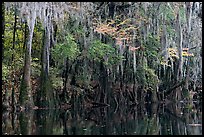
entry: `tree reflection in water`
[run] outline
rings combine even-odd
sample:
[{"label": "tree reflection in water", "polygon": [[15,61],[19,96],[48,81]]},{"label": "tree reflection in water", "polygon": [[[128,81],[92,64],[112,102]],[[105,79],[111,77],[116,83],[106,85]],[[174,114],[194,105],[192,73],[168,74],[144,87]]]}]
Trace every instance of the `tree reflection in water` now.
[{"label": "tree reflection in water", "polygon": [[2,130],[3,134],[20,134],[25,135],[29,134],[38,135],[101,135],[126,135],[124,134],[133,135],[197,135],[202,134],[202,105],[194,104],[195,107],[189,107],[188,104],[169,104],[165,106],[162,104],[150,104],[140,104],[133,106],[127,107],[123,106],[117,107],[117,111],[116,109],[111,107],[97,108],[90,108],[84,109],[79,107],[67,110],[51,109],[53,110],[37,110],[28,112],[24,112],[14,113],[4,112],[2,118]]}]

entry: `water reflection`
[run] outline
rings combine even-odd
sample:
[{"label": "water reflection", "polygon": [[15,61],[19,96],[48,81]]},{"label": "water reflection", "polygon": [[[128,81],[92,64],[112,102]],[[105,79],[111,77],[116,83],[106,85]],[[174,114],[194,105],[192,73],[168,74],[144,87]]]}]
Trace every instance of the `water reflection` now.
[{"label": "water reflection", "polygon": [[123,135],[127,134],[132,135],[202,135],[202,108],[201,104],[196,106],[199,108],[191,108],[186,104],[181,104],[174,105],[176,104],[171,104],[164,106],[161,104],[139,104],[135,106],[125,107],[126,106],[117,107],[117,111],[116,109],[111,107],[99,108],[92,108],[84,109],[79,107],[68,110],[60,110],[56,109],[50,110],[37,110],[28,112],[12,113],[3,113],[3,117],[2,130],[3,134],[42,135],[109,135]]}]

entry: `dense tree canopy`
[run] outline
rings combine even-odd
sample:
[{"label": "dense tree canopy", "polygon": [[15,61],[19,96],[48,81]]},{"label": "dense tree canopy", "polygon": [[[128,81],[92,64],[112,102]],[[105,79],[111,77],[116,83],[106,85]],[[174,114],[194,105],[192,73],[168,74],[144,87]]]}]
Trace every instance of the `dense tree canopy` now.
[{"label": "dense tree canopy", "polygon": [[12,106],[20,106],[21,108],[27,108],[36,106],[43,107],[63,106],[65,104],[70,104],[74,106],[76,102],[82,105],[89,103],[93,105],[128,104],[146,101],[156,102],[161,101],[167,98],[173,100],[192,99],[191,95],[192,91],[199,94],[202,83],[202,2],[85,2],[3,2],[2,7],[3,16],[2,23],[3,32],[2,35],[3,44],[2,53],[2,76],[3,84],[2,97],[5,107]]}]

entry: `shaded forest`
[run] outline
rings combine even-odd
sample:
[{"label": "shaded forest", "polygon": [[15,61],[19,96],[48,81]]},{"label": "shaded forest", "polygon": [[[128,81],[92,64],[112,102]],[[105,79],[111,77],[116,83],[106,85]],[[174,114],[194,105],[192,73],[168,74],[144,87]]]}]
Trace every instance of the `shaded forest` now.
[{"label": "shaded forest", "polygon": [[202,2],[84,2],[3,2],[2,7],[2,97],[3,110],[21,111],[32,108],[36,109],[45,108],[76,108],[80,106],[84,108],[103,106],[114,106],[118,107],[148,102],[159,102],[166,103],[167,101],[176,102],[181,101],[188,102],[194,99],[202,101]]}]

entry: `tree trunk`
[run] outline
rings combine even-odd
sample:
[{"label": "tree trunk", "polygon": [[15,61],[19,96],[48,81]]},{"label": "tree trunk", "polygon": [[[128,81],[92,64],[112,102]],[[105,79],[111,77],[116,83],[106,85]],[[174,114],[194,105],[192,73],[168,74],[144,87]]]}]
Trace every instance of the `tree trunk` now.
[{"label": "tree trunk", "polygon": [[26,48],[25,57],[25,61],[23,74],[23,78],[21,83],[20,98],[19,98],[21,106],[24,107],[26,106],[24,105],[32,106],[34,105],[32,93],[31,88],[30,76],[31,74],[31,56],[32,40],[33,37],[34,23],[32,27],[31,25],[31,29],[29,29],[29,35]]},{"label": "tree trunk", "polygon": [[[188,3],[187,1],[186,6],[187,6],[186,13],[186,17],[187,27],[186,25],[187,29],[187,34],[186,38],[187,44],[186,43],[187,48],[190,48],[190,44],[191,46],[190,41],[191,43],[190,39],[191,35],[190,36],[191,28],[191,19],[192,9],[189,1]],[[189,75],[190,74],[189,71],[189,64],[190,66],[189,61],[190,61],[188,58],[187,62],[186,67],[187,65],[186,70],[186,74],[185,83],[184,87],[185,91],[188,91],[189,79],[190,78]]]},{"label": "tree trunk", "polygon": [[5,33],[4,35],[5,29],[5,6],[3,1],[2,4],[2,61],[4,57],[4,37]]},{"label": "tree trunk", "polygon": [[[22,107],[30,107],[34,106],[33,98],[32,94],[30,76],[31,78],[31,58],[32,42],[34,29],[35,25],[36,17],[36,12],[34,7],[34,11],[29,15],[27,17],[29,31],[29,35],[26,47],[25,56],[25,61],[24,66],[23,77],[21,83],[20,96],[19,100]],[[34,6],[35,8],[35,5]]]},{"label": "tree trunk", "polygon": [[151,101],[153,102],[157,102],[158,100],[157,94],[158,90],[158,88],[156,88],[155,91],[152,91],[152,96]]},{"label": "tree trunk", "polygon": [[[2,62],[4,58],[4,42],[5,28],[5,6],[3,1],[2,4]],[[3,104],[5,107],[5,108],[9,107],[9,93],[7,90],[5,93],[5,99],[3,103]]]},{"label": "tree trunk", "polygon": [[[51,30],[51,39],[50,48],[54,47],[57,42],[56,39],[57,32],[58,28],[56,22],[53,22],[53,26]],[[50,54],[50,66],[56,67],[55,66],[55,64],[53,59],[52,58],[52,54]]]},{"label": "tree trunk", "polygon": [[[17,27],[16,29],[17,21],[17,10],[15,6],[15,11],[14,14],[15,14],[14,17],[15,15],[14,20],[14,24],[13,39],[13,45],[12,50],[13,50],[12,55],[12,59],[11,60],[13,68],[14,66],[14,61],[15,63],[14,58],[15,43],[15,40],[16,36],[15,38]],[[14,69],[16,68],[11,69],[13,70],[12,81],[13,85],[12,90],[12,104],[11,102],[13,110],[14,112],[15,98],[15,82],[14,84],[15,79],[14,81],[15,77],[14,76],[15,72]]]},{"label": "tree trunk", "polygon": [[[180,13],[178,13],[177,16],[177,31],[176,29],[177,33],[177,35],[178,39],[177,37],[178,51],[179,57],[178,64],[177,77],[177,81],[181,81],[182,79],[183,68],[183,64],[182,49],[182,40],[183,42],[182,37],[182,30],[180,20]],[[176,92],[177,96],[176,94],[177,100],[179,100],[181,99],[181,89],[180,92]]]},{"label": "tree trunk", "polygon": [[66,58],[66,61],[64,73],[63,76],[64,74],[63,78],[64,76],[64,85],[62,93],[62,97],[60,94],[61,98],[60,97],[62,103],[63,102],[67,102],[65,103],[69,102],[67,100],[67,96],[68,98],[67,94],[68,90],[67,92],[68,86],[70,86],[69,75],[68,76],[69,70],[69,65],[68,58]]},{"label": "tree trunk", "polygon": [[[17,27],[16,29],[17,21],[17,10],[15,7],[14,18],[14,25],[13,38],[13,45],[12,50],[14,51],[15,49],[15,40],[16,36],[15,38]],[[13,53],[12,51],[12,56],[11,60],[13,63],[14,59],[14,52]]]},{"label": "tree trunk", "polygon": [[182,72],[183,64],[182,49],[182,30],[180,20],[180,16],[178,12],[177,17],[177,34],[178,40],[177,38],[178,50],[179,57],[178,64],[178,69],[177,80],[181,80],[182,78]]},{"label": "tree trunk", "polygon": [[101,60],[100,65],[100,86],[101,84],[100,88],[101,86],[99,93],[100,91],[100,103],[106,103],[106,99],[107,95],[106,91],[107,83],[107,72],[105,67],[104,66],[103,62]]},{"label": "tree trunk", "polygon": [[[163,21],[162,19],[163,23],[162,26],[163,30],[162,43],[164,47],[163,48],[164,63],[165,61],[167,64],[168,58],[168,54],[167,50],[168,46],[167,41],[167,35],[166,22],[165,24],[166,20],[166,16],[164,14],[163,16]],[[163,70],[164,68],[163,74],[164,72],[163,76],[166,76],[167,70],[166,69],[166,65],[163,65]],[[164,79],[166,82],[167,83],[168,78],[167,80],[166,78]]]},{"label": "tree trunk", "polygon": [[42,50],[42,62],[41,79],[41,91],[39,91],[38,96],[38,106],[41,107],[53,107],[54,105],[54,100],[53,93],[51,87],[51,85],[49,77],[49,62],[50,46],[50,31],[48,27],[46,27],[44,34],[44,42]]}]

